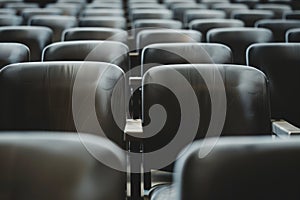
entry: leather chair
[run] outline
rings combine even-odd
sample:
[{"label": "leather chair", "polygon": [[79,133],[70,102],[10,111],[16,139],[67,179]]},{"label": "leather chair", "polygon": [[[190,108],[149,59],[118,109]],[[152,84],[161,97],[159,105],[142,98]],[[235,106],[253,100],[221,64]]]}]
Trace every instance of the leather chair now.
[{"label": "leather chair", "polygon": [[[124,72],[117,66],[109,63],[95,62],[33,62],[29,63],[12,64],[4,68],[0,71],[1,112],[0,115],[0,129],[4,131],[53,131],[76,132],[91,133],[97,135],[104,135],[111,140],[120,146],[124,148],[123,133],[125,123],[124,90]],[[116,92],[117,98],[113,98],[113,92]],[[118,113],[113,112],[118,110]]]},{"label": "leather chair", "polygon": [[226,14],[226,18],[230,18],[232,13],[233,12],[239,10],[248,10],[248,6],[246,4],[240,3],[219,3],[212,5],[212,9],[225,11]]},{"label": "leather chair", "polygon": [[15,14],[21,15],[21,14],[24,9],[31,8],[39,8],[39,5],[37,3],[33,3],[17,2],[13,2],[11,3],[5,3],[3,7],[6,8],[12,9],[16,10],[17,13]]},{"label": "leather chair", "polygon": [[200,42],[202,37],[201,33],[197,31],[191,30],[176,30],[158,29],[156,30],[144,30],[138,33],[136,40],[136,45],[138,50],[142,49],[146,46],[150,44],[161,43],[169,43],[174,42],[178,43],[187,42],[187,43]]},{"label": "leather chair", "polygon": [[79,18],[79,26],[82,27],[101,27],[114,28],[125,29],[127,28],[126,19],[123,17],[116,17],[106,16],[108,17],[100,16],[96,16],[94,17],[83,17]]},{"label": "leather chair", "polygon": [[203,35],[202,41],[204,41],[205,43],[207,36],[207,32],[212,29],[216,28],[220,28],[239,27],[244,27],[244,23],[243,22],[239,20],[229,19],[198,19],[194,20],[189,23],[189,27],[190,29],[198,31],[202,33]]},{"label": "leather chair", "polygon": [[192,145],[178,161],[176,164],[176,172],[174,175],[175,183],[173,187],[165,188],[161,188],[150,200],[169,200],[173,199],[190,200],[209,200],[213,199],[232,200],[237,200],[242,199],[246,200],[257,199],[257,200],[270,199],[278,200],[285,199],[296,199],[300,198],[297,185],[300,176],[299,171],[299,158],[300,148],[299,143],[300,141],[299,136],[289,140],[275,140],[269,137],[254,137],[236,138],[231,137],[227,138],[220,138],[209,154],[205,157],[200,157],[201,152],[206,148],[210,148],[210,143],[214,140],[200,141]]},{"label": "leather chair", "polygon": [[65,42],[60,42],[51,44],[44,49],[42,56],[42,61],[86,61],[105,62],[114,64],[122,68],[126,73],[129,69],[129,50],[127,46],[122,43],[113,41],[69,41]]},{"label": "leather chair", "polygon": [[63,11],[59,9],[55,8],[27,8],[23,10],[21,14],[24,20],[24,24],[28,24],[29,21],[31,17],[36,16],[47,15],[62,15],[63,13]]},{"label": "leather chair", "polygon": [[296,20],[300,20],[300,12],[298,11],[288,11],[290,12],[285,12],[283,15],[283,19]]},{"label": "leather chair", "polygon": [[0,69],[6,66],[6,65],[14,63],[27,62],[30,60],[30,51],[28,47],[22,44],[18,43],[0,43]]},{"label": "leather chair", "polygon": [[67,29],[63,32],[62,37],[62,41],[86,40],[105,40],[116,41],[121,42],[126,44],[127,42],[128,35],[126,31],[120,29],[110,28],[106,28],[94,27],[96,28],[89,27],[91,28],[85,27],[81,27],[77,28],[73,28]]},{"label": "leather chair", "polygon": [[46,27],[24,26],[8,26],[4,27],[0,27],[0,43],[3,42],[15,42],[24,44],[29,47],[31,53],[30,60],[31,61],[40,61],[43,48],[49,44],[51,43],[53,31],[52,30]]},{"label": "leather chair", "polygon": [[43,26],[51,28],[53,32],[53,36],[52,41],[55,42],[61,41],[61,36],[64,30],[69,28],[76,27],[77,27],[77,20],[75,17],[71,16],[32,16],[29,21],[29,25],[36,26]]},{"label": "leather chair", "polygon": [[76,3],[50,3],[52,4],[48,4],[47,3],[46,8],[55,8],[59,9],[63,11],[63,15],[72,16],[77,16],[79,13],[81,9],[81,5]]},{"label": "leather chair", "polygon": [[122,4],[117,2],[110,2],[106,3],[98,2],[93,3],[95,2],[88,4],[87,3],[86,8],[103,9],[122,9]]},{"label": "leather chair", "polygon": [[0,15],[16,15],[16,10],[7,8],[1,8],[0,11]]},{"label": "leather chair", "polygon": [[184,15],[187,10],[196,10],[207,9],[207,6],[203,4],[187,3],[183,3],[181,4],[175,4],[172,9],[174,14],[174,19],[181,20],[179,21],[184,22]]},{"label": "leather chair", "polygon": [[124,16],[124,11],[121,9],[86,9],[82,11],[80,15],[83,17],[100,16],[117,16],[121,17]]},{"label": "leather chair", "polygon": [[187,26],[192,21],[196,19],[221,19],[226,18],[226,13],[224,11],[218,10],[187,10],[184,15],[184,24]]},{"label": "leather chair", "polygon": [[173,17],[173,12],[167,9],[139,9],[137,10],[133,10],[131,15],[130,20],[133,21],[141,19],[172,19]]},{"label": "leather chair", "polygon": [[286,42],[300,42],[300,28],[295,28],[293,29],[289,29],[286,33]]},{"label": "leather chair", "polygon": [[246,64],[246,50],[250,45],[254,43],[271,42],[273,39],[273,35],[271,31],[267,29],[261,28],[248,28],[244,27],[242,28],[219,28],[210,30],[207,34],[207,41],[210,42],[217,43],[221,43],[226,45],[231,48],[231,49],[233,53],[233,63],[238,64]]},{"label": "leather chair", "polygon": [[[15,200],[27,199],[62,200],[125,200],[125,194],[126,174],[112,168],[101,161],[106,160],[112,163],[120,169],[125,168],[125,155],[120,150],[103,138],[85,134],[74,134],[46,132],[2,132],[0,135],[0,158],[2,161],[1,168],[1,185],[6,185],[0,191],[0,195],[2,199],[11,199],[12,195]],[[92,153],[86,150],[92,150]]]},{"label": "leather chair", "polygon": [[257,27],[262,28],[266,28],[270,29],[273,33],[275,42],[284,42],[285,40],[285,35],[287,30],[289,29],[296,28],[300,28],[300,21],[298,20],[260,20],[254,25]]},{"label": "leather chair", "polygon": [[267,4],[256,4],[254,8],[256,9],[265,10],[269,10],[274,12],[274,18],[278,19],[282,19],[284,11],[285,12],[290,11],[292,10],[291,6],[283,4],[279,4],[273,3],[275,4],[269,3]]},{"label": "leather chair", "polygon": [[263,19],[271,19],[274,17],[274,13],[273,11],[265,10],[237,10],[232,12],[231,18],[240,20],[244,22],[246,27],[254,27],[256,22]]},{"label": "leather chair", "polygon": [[17,26],[22,24],[23,22],[23,21],[22,17],[14,15],[4,14],[0,14],[0,26]]},{"label": "leather chair", "polygon": [[300,60],[298,52],[300,51],[300,44],[296,43],[272,43],[268,44],[257,44],[250,46],[247,52],[247,64],[257,68],[263,71],[266,75],[269,81],[271,98],[271,103],[272,119],[283,119],[297,126],[300,126],[300,110],[299,106],[300,96],[296,91],[298,91],[300,87],[300,81],[298,77],[300,72],[299,67]]},{"label": "leather chair", "polygon": [[181,64],[214,64],[212,63],[219,64],[225,64],[232,63],[232,53],[229,47],[221,44],[205,43],[164,43],[160,44],[155,44],[149,45],[144,48],[142,52],[142,58],[141,77],[148,70],[153,67],[160,65]]}]

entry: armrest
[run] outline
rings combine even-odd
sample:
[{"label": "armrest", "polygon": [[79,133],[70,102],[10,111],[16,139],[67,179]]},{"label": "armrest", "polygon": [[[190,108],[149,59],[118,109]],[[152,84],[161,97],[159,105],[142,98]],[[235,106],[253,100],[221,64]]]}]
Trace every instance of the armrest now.
[{"label": "armrest", "polygon": [[142,140],[142,139],[141,135],[142,137],[143,131],[142,123],[141,119],[127,119],[126,122],[124,133],[124,140],[127,141],[134,141],[132,140],[138,141]]},{"label": "armrest", "polygon": [[292,135],[296,135],[300,134],[300,129],[297,127],[291,124],[290,123],[283,120],[279,120],[281,121],[276,121],[272,122],[272,130],[277,136],[282,137],[288,137]]}]

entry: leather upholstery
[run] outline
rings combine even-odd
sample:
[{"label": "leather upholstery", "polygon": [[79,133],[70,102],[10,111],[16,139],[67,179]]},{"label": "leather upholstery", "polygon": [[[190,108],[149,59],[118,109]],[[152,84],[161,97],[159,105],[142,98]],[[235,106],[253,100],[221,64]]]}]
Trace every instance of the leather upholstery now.
[{"label": "leather upholstery", "polygon": [[137,49],[141,49],[150,44],[159,43],[171,43],[178,42],[176,43],[188,42],[186,43],[200,42],[202,37],[201,33],[197,31],[191,30],[172,30],[160,29],[162,30],[156,29],[158,30],[144,30],[138,33],[136,40],[137,42]]},{"label": "leather upholstery", "polygon": [[204,144],[200,142],[193,145],[177,164],[176,168],[177,176],[175,177],[176,181],[175,191],[178,191],[176,198],[170,199],[193,200],[215,200],[219,199],[226,200],[237,200],[241,199],[248,200],[258,200],[271,199],[275,200],[290,199],[299,199],[300,197],[298,186],[298,182],[300,177],[299,169],[300,165],[299,161],[300,157],[300,141],[299,137],[293,138],[289,140],[275,140],[270,137],[259,137],[247,138],[221,138],[208,155],[200,159],[199,154],[202,149],[208,146],[209,141]]},{"label": "leather upholstery", "polygon": [[143,50],[142,55],[142,70],[141,74],[143,75],[147,70],[155,66],[161,65],[178,64],[214,64],[212,63],[221,64],[232,63],[232,54],[230,48],[224,45],[218,44],[208,43],[210,44],[202,43],[164,43],[162,44],[154,44],[146,46]]},{"label": "leather upholstery", "polygon": [[81,12],[81,16],[85,17],[92,16],[124,16],[124,11],[121,9],[98,9],[92,8],[94,9],[86,9]]},{"label": "leather upholstery", "polygon": [[52,37],[52,30],[48,28],[44,27],[26,26],[9,26],[5,27],[0,27],[0,42],[15,42],[24,44],[29,47],[31,53],[30,57],[31,61],[40,61],[43,48],[49,44],[51,43]]},{"label": "leather upholstery", "polygon": [[[125,192],[126,174],[111,168],[100,161],[109,158],[109,160],[121,169],[125,164],[125,156],[121,151],[104,139],[99,137],[83,134],[73,134],[45,132],[2,132],[0,135],[0,158],[2,163],[0,167],[0,183],[2,186],[0,192],[1,199],[6,200],[12,199],[17,200],[41,199],[46,200],[119,200],[125,199]],[[87,149],[93,148],[92,155]]]},{"label": "leather upholstery", "polygon": [[64,30],[69,28],[76,27],[77,25],[77,21],[76,17],[70,16],[32,16],[29,21],[29,25],[38,26],[45,26],[51,28],[53,32],[53,36],[52,41],[55,42],[61,41],[61,36]]},{"label": "leather upholstery", "polygon": [[44,49],[42,57],[42,61],[91,61],[106,62],[114,64],[120,67],[125,71],[128,71],[129,67],[129,50],[127,46],[122,43],[118,42],[110,41],[68,41],[66,42],[62,42],[54,43],[48,46]]},{"label": "leather upholstery", "polygon": [[299,20],[300,20],[300,12],[298,11],[292,11],[288,12],[285,12],[283,18],[284,19]]},{"label": "leather upholstery", "polygon": [[9,64],[23,62],[28,62],[30,58],[30,51],[28,47],[22,44],[16,43],[0,43],[0,69],[4,67]]},{"label": "leather upholstery", "polygon": [[0,11],[0,15],[16,15],[16,10],[8,8],[1,8]]},{"label": "leather upholstery", "polygon": [[[200,74],[214,74],[215,69],[219,71],[223,79],[227,98],[226,119],[221,134],[222,136],[261,135],[270,134],[270,114],[268,90],[266,77],[262,72],[254,68],[243,66],[219,64],[192,64],[188,65],[168,65],[155,67],[147,71],[143,78],[144,87],[143,88],[143,123],[145,127],[151,124],[149,113],[149,109],[154,105],[158,104],[164,108],[167,116],[162,128],[158,130],[158,133],[151,137],[144,139],[144,152],[150,152],[160,149],[170,142],[177,133],[181,120],[181,107],[172,90],[158,84],[162,82],[177,88],[177,94],[186,95],[186,88],[181,86],[184,84],[179,78],[173,78],[169,74],[175,70],[183,76],[194,91],[198,101],[200,114],[200,120],[198,119],[198,127],[195,139],[205,138],[211,118],[211,98],[204,80]],[[189,134],[193,134],[189,128],[193,126],[192,121],[182,127],[182,132]],[[144,129],[145,136],[150,135],[149,129]],[[163,170],[171,171],[173,167],[169,166]],[[219,87],[218,84],[212,88]],[[178,153],[182,149],[177,149]]]},{"label": "leather upholstery", "polygon": [[296,28],[292,29],[289,29],[286,33],[286,34],[285,38],[286,42],[300,42],[300,28]]},{"label": "leather upholstery", "polygon": [[174,14],[174,19],[181,20],[179,21],[184,22],[184,13],[188,10],[196,10],[207,9],[207,6],[204,4],[187,3],[182,3],[184,4],[175,4],[172,9]]},{"label": "leather upholstery", "polygon": [[43,8],[45,9],[39,8],[27,8],[22,11],[22,15],[25,23],[26,24],[28,23],[31,17],[38,15],[38,16],[43,15],[59,15],[63,14],[63,11],[59,9],[55,8]]},{"label": "leather upholstery", "polygon": [[233,19],[197,19],[195,20],[194,20],[189,23],[189,28],[193,30],[196,30],[202,33],[203,35],[202,41],[206,41],[207,36],[207,32],[211,29],[216,28],[220,28],[239,27],[243,27],[244,25],[244,23],[242,21]]},{"label": "leather upholstery", "polygon": [[126,31],[118,29],[110,28],[87,28],[82,27],[78,28],[72,28],[65,30],[62,36],[62,41],[84,40],[109,40],[127,43],[127,39],[128,35]]},{"label": "leather upholstery", "polygon": [[125,29],[127,28],[126,23],[126,19],[123,17],[113,17],[109,16],[105,17],[100,16],[97,16],[93,17],[81,17],[79,20],[79,26],[82,27],[103,27],[114,28]]},{"label": "leather upholstery", "polygon": [[274,42],[284,42],[285,40],[285,35],[287,30],[294,28],[300,28],[300,21],[298,20],[260,20],[254,25],[257,27],[266,28],[270,29],[273,33],[274,37]]},{"label": "leather upholstery", "polygon": [[6,3],[4,4],[4,8],[8,8],[16,10],[18,15],[22,15],[21,14],[24,9],[31,8],[39,8],[39,5],[37,3],[33,3],[17,2],[14,2],[10,3]]},{"label": "leather upholstery", "polygon": [[207,34],[207,42],[221,43],[226,45],[231,48],[231,49],[233,53],[233,63],[240,64],[246,64],[246,50],[250,45],[254,43],[271,42],[273,39],[273,35],[271,31],[267,29],[261,28],[248,28],[245,27],[241,28],[224,28],[214,29],[210,30]]},{"label": "leather upholstery", "polygon": [[173,17],[173,12],[167,9],[139,9],[137,10],[132,11],[132,16],[131,16],[132,21],[134,21],[140,19],[172,19]]},{"label": "leather upholstery", "polygon": [[300,48],[300,44],[296,43],[273,43],[269,44],[259,44],[249,47],[247,55],[248,59],[248,64],[261,70],[265,73],[269,81],[271,97],[271,104],[272,118],[279,119],[284,119],[290,122],[295,125],[300,126],[300,110],[299,106],[300,96],[298,92],[297,92],[300,88],[300,84],[299,75],[300,71],[299,67],[300,59],[299,54]]},{"label": "leather upholstery", "polygon": [[22,17],[13,15],[6,14],[4,15],[0,15],[0,26],[16,26],[21,25],[23,21]]},{"label": "leather upholstery", "polygon": [[239,10],[248,10],[248,6],[246,4],[240,3],[234,3],[236,4],[228,3],[217,3],[212,5],[212,9],[225,11],[226,15],[226,18],[231,18],[232,11],[233,12]]},{"label": "leather upholstery", "polygon": [[232,16],[233,19],[238,19],[244,22],[246,27],[254,27],[255,23],[260,20],[265,19],[271,19],[274,17],[274,13],[273,11],[265,10],[235,10],[237,11],[233,11],[231,16]]},{"label": "leather upholstery", "polygon": [[184,17],[184,24],[187,25],[193,20],[198,19],[219,19],[226,18],[226,13],[224,11],[218,10],[189,10],[185,12]]},{"label": "leather upholstery", "polygon": [[291,6],[282,4],[274,4],[270,3],[268,4],[257,4],[255,5],[255,9],[268,10],[270,10],[274,12],[274,18],[278,19],[282,19],[284,13],[292,10]]},{"label": "leather upholstery", "polygon": [[48,8],[57,8],[62,10],[63,11],[63,15],[73,16],[77,16],[79,13],[81,9],[81,5],[76,3],[65,3],[61,2],[63,3],[49,3],[45,6]]},{"label": "leather upholstery", "polygon": [[[121,146],[123,145],[123,129],[125,122],[125,117],[123,96],[124,88],[124,75],[121,69],[113,64],[96,62],[35,62],[29,63],[12,64],[0,70],[0,90],[1,96],[0,103],[1,107],[0,120],[0,130],[7,130],[63,131],[82,132],[97,134],[101,134],[96,125],[100,125],[104,133],[109,138]],[[91,112],[83,108],[89,108],[86,102],[88,94],[95,94],[95,101],[91,103],[96,113],[93,120],[92,110]],[[120,128],[117,126],[112,114],[112,109],[116,109],[119,114]],[[112,99],[112,94],[115,89],[119,99]],[[79,119],[77,111],[81,113]],[[81,87],[75,86],[80,85]]]}]

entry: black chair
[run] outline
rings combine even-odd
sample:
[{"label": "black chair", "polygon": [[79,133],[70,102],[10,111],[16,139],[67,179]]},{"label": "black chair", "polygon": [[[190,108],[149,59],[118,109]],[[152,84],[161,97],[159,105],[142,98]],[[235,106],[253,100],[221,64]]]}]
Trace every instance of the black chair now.
[{"label": "black chair", "polygon": [[174,30],[168,29],[157,29],[155,30],[144,30],[138,33],[136,40],[136,46],[138,50],[141,50],[146,46],[150,44],[159,43],[169,43],[173,42],[179,43],[186,42],[191,43],[196,42],[200,42],[202,37],[201,33],[197,31],[191,30],[178,30],[172,29]]},{"label": "black chair", "polygon": [[274,3],[274,4],[269,3],[267,4],[257,4],[255,5],[255,9],[265,10],[269,10],[274,12],[274,18],[278,19],[282,19],[284,13],[288,11],[291,11],[292,10],[291,6],[283,4],[278,4]]},{"label": "black chair", "polygon": [[27,8],[23,10],[21,14],[23,18],[24,22],[24,24],[28,24],[29,21],[31,17],[36,16],[47,15],[62,15],[63,13],[63,11],[59,9],[55,8]]},{"label": "black chair", "polygon": [[24,26],[8,26],[4,27],[0,27],[0,43],[3,42],[15,42],[24,44],[29,47],[31,55],[30,57],[30,61],[40,61],[43,48],[49,44],[51,43],[52,37],[52,30],[46,27]]},{"label": "black chair", "polygon": [[30,60],[30,51],[28,47],[22,44],[18,43],[0,43],[0,69],[6,66],[6,65],[14,63],[27,62]]},{"label": "black chair", "polygon": [[125,29],[127,28],[126,19],[123,17],[101,16],[96,16],[92,17],[83,17],[79,18],[79,26],[82,27],[101,27],[114,28]]},{"label": "black chair", "polygon": [[24,9],[31,8],[39,8],[39,5],[37,3],[33,3],[17,2],[14,2],[10,3],[6,3],[2,6],[5,8],[12,9],[16,10],[16,14],[21,15],[21,14]]},{"label": "black chair", "polygon": [[225,11],[226,15],[226,18],[230,18],[232,14],[232,12],[239,10],[248,10],[248,6],[246,4],[240,3],[219,3],[212,5],[212,9]]},{"label": "black chair", "polygon": [[[76,132],[90,133],[102,136],[105,136],[120,146],[124,148],[123,133],[125,124],[124,89],[124,74],[122,70],[115,65],[109,63],[93,62],[34,62],[30,63],[25,63],[8,65],[0,71],[0,91],[2,96],[0,100],[1,104],[0,123],[0,130],[15,131],[19,130],[26,131],[53,131]],[[113,98],[114,93],[117,97]]]},{"label": "black chair", "polygon": [[52,41],[55,42],[61,41],[62,34],[64,30],[69,28],[76,27],[77,27],[77,19],[73,16],[35,16],[31,17],[28,24],[34,26],[44,26],[50,28],[53,32],[53,34]]},{"label": "black chair", "polygon": [[202,33],[203,35],[202,41],[204,41],[205,43],[207,36],[207,32],[212,29],[216,28],[220,28],[239,27],[244,27],[244,23],[243,22],[239,20],[229,19],[196,19],[198,20],[194,20],[189,23],[189,28],[193,30],[196,30]]},{"label": "black chair", "polygon": [[209,140],[198,142],[192,145],[178,161],[176,164],[176,172],[174,175],[175,182],[173,187],[166,188],[162,188],[155,194],[151,200],[157,200],[161,199],[168,200],[174,199],[189,200],[196,200],[200,199],[205,200],[217,199],[230,200],[236,200],[243,199],[247,200],[256,199],[258,200],[269,199],[279,200],[284,199],[296,199],[300,198],[298,191],[297,184],[300,177],[299,170],[299,158],[300,148],[299,143],[300,141],[299,136],[289,140],[275,140],[269,137],[254,137],[236,138],[231,137],[229,138],[220,138],[207,156],[203,157],[201,155],[206,148],[211,148],[211,143],[215,142],[216,138]]},{"label": "black chair", "polygon": [[124,16],[124,11],[121,9],[86,9],[81,12],[81,16],[85,17],[98,16],[117,16],[121,17]]},{"label": "black chair", "polygon": [[[4,199],[8,199],[13,195],[15,200],[28,199],[41,199],[72,200],[76,199],[95,200],[124,200],[126,196],[125,194],[126,174],[116,169],[124,169],[126,164],[124,153],[104,139],[99,137],[85,134],[73,134],[46,132],[2,132],[0,136],[0,157],[3,163],[1,165],[1,179],[0,183],[6,186],[1,189],[0,195]],[[108,166],[110,161],[114,165]],[[103,163],[106,159],[108,163]]]},{"label": "black chair", "polygon": [[284,13],[283,15],[283,19],[299,20],[300,20],[300,11],[298,10],[295,11],[289,11]]},{"label": "black chair", "polygon": [[181,20],[179,21],[184,22],[184,15],[187,10],[196,10],[207,9],[207,6],[203,4],[187,3],[184,3],[180,4],[175,4],[172,9],[172,10],[174,14],[174,19]]},{"label": "black chair", "polygon": [[244,22],[246,27],[254,27],[256,22],[263,19],[271,19],[275,16],[274,15],[273,11],[265,10],[237,10],[232,12],[231,18],[240,20]]},{"label": "black chair", "polygon": [[105,62],[114,64],[120,67],[127,72],[129,69],[130,64],[129,63],[129,50],[127,46],[120,42],[110,41],[91,41],[85,40],[87,41],[71,41],[54,43],[47,46],[43,51],[42,57],[42,61],[86,61]]},{"label": "black chair", "polygon": [[52,4],[47,4],[46,7],[49,8],[54,8],[61,9],[63,11],[63,15],[73,16],[77,16],[79,13],[81,9],[81,5],[80,5],[76,3],[54,3]]},{"label": "black chair", "polygon": [[300,28],[293,28],[295,29],[289,29],[286,33],[286,37],[285,35],[286,39],[286,42],[300,42]]},{"label": "black chair", "polygon": [[153,44],[147,46],[143,49],[141,59],[142,57],[141,76],[149,69],[158,65],[183,64],[214,64],[212,63],[221,64],[232,63],[232,53],[229,47],[221,44],[205,43],[163,43],[159,44]]},{"label": "black chair", "polygon": [[63,32],[62,37],[62,41],[86,40],[105,40],[116,41],[121,42],[126,44],[128,35],[126,31],[120,29],[110,28],[104,28],[96,27],[92,28],[86,27],[80,27],[78,28],[73,28],[67,29]]},{"label": "black chair", "polygon": [[138,10],[133,10],[130,18],[131,20],[132,21],[133,21],[141,19],[172,19],[173,17],[173,12],[167,9],[136,9]]},{"label": "black chair", "polygon": [[1,14],[0,17],[0,26],[15,26],[22,25],[23,21],[22,17],[13,15]]},{"label": "black chair", "polygon": [[0,15],[16,15],[16,10],[8,8],[0,8]]},{"label": "black chair", "polygon": [[263,71],[266,75],[269,81],[271,97],[271,104],[272,118],[277,119],[283,119],[294,124],[298,127],[300,124],[300,109],[298,105],[300,99],[300,95],[294,91],[299,91],[300,82],[298,76],[300,72],[299,67],[300,59],[298,53],[300,49],[300,45],[296,43],[273,43],[269,44],[257,44],[250,46],[247,52],[247,64],[257,68]]},{"label": "black chair", "polygon": [[273,33],[275,42],[284,42],[285,40],[285,35],[287,30],[294,28],[300,28],[300,20],[261,20],[257,22],[256,22],[255,26],[261,28],[265,28],[270,29]]},{"label": "black chair", "polygon": [[226,18],[226,13],[224,11],[218,10],[187,10],[184,14],[184,23],[187,27],[191,21],[198,19],[222,19]]},{"label": "black chair", "polygon": [[217,43],[221,43],[226,45],[231,48],[231,49],[233,53],[233,63],[238,64],[246,64],[246,50],[250,45],[254,43],[271,42],[273,38],[273,35],[271,31],[267,29],[261,28],[248,28],[244,27],[242,28],[218,28],[210,30],[207,34],[207,41],[210,42]]}]

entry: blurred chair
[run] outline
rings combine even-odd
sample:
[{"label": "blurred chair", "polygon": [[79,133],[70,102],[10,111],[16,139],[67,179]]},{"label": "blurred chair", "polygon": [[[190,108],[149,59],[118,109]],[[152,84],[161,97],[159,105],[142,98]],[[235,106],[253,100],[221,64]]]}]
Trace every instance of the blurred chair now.
[{"label": "blurred chair", "polygon": [[286,37],[286,42],[300,42],[300,28],[295,28],[293,29],[289,29],[286,33],[285,39]]},{"label": "blurred chair", "polygon": [[263,10],[237,10],[232,12],[231,18],[240,20],[244,22],[246,27],[254,27],[256,22],[263,19],[271,19],[275,16],[274,15],[273,11]]},{"label": "blurred chair", "polygon": [[0,43],[0,69],[6,66],[6,65],[14,63],[27,62],[30,60],[30,51],[28,47],[22,44],[18,43]]},{"label": "blurred chair", "polygon": [[126,20],[124,17],[102,16],[95,16],[93,17],[83,17],[79,18],[79,26],[82,27],[100,27],[115,28],[124,29],[124,31],[127,27]]}]

